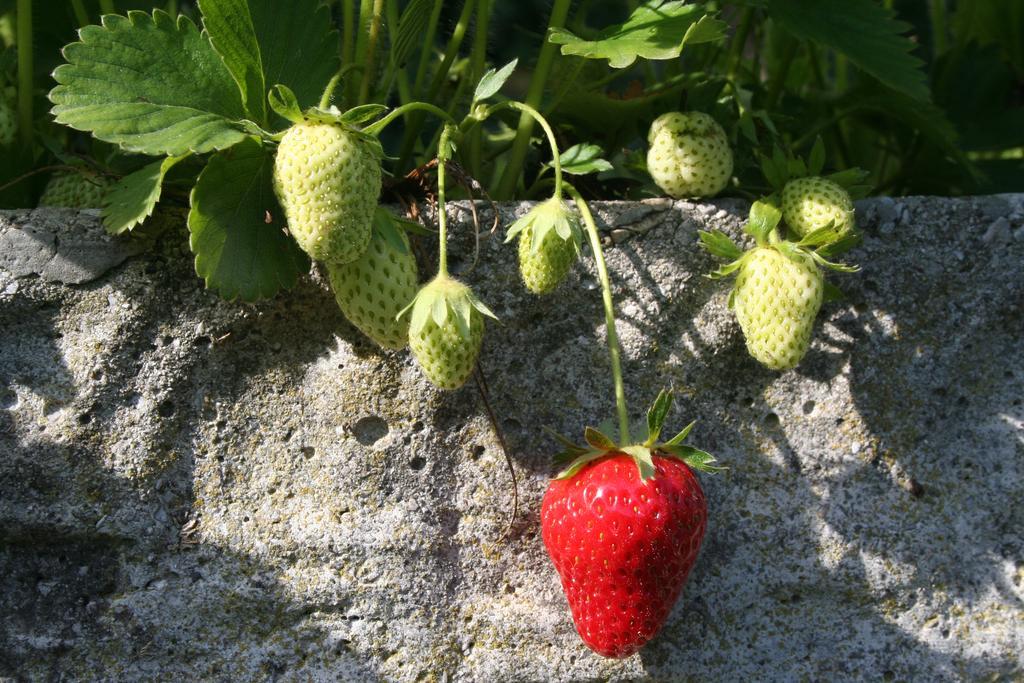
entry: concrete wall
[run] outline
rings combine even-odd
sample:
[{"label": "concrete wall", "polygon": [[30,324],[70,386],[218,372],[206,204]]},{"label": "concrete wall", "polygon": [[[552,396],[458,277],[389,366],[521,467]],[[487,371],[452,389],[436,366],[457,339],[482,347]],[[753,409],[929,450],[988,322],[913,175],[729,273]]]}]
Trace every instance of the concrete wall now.
[{"label": "concrete wall", "polygon": [[[273,300],[255,305],[220,302],[194,275],[179,222],[151,243],[105,238],[93,212],[23,211],[0,216],[0,676],[48,680],[914,680],[931,681],[1020,677],[1024,635],[1024,197],[868,199],[857,207],[866,242],[849,256],[864,272],[832,277],[849,298],[824,306],[810,354],[795,372],[766,372],[746,355],[738,327],[725,305],[727,284],[705,279],[713,261],[696,247],[696,230],[719,227],[737,235],[747,207],[741,201],[597,203],[597,212],[617,244],[609,249],[631,407],[638,416],[662,386],[678,392],[671,423],[699,420],[692,439],[732,468],[726,474],[703,478],[711,516],[702,556],[663,633],[640,653],[623,661],[604,661],[581,645],[539,537],[538,511],[555,447],[540,425],[574,435],[614,413],[596,279],[588,256],[554,297],[525,295],[514,266],[514,249],[489,239],[469,280],[504,322],[489,326],[482,360],[520,479],[523,513],[508,540],[500,540],[510,512],[510,479],[476,390],[439,393],[424,381],[407,353],[379,353],[345,322],[317,274]],[[466,207],[455,207],[456,234],[466,233]],[[506,225],[525,205],[508,204],[501,207]],[[457,263],[470,262],[466,240],[455,245]]]}]

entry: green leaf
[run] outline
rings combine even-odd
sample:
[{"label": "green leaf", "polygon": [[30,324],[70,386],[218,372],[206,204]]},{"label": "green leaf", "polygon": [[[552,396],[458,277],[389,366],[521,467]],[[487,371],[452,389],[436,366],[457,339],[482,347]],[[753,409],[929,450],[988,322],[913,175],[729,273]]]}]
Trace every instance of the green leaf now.
[{"label": "green leaf", "polygon": [[652,446],[659,439],[664,422],[671,407],[673,399],[673,395],[671,391],[662,390],[650,408],[647,413],[647,438],[645,442],[646,447]]},{"label": "green leaf", "polygon": [[822,138],[818,136],[812,148],[807,165],[809,175],[814,176],[819,176],[824,168],[825,162],[825,148]]},{"label": "green leaf", "polygon": [[306,107],[317,104],[326,84],[338,70],[340,65],[337,32],[333,30],[328,4],[315,0],[247,0],[254,30],[259,45],[265,83],[285,84],[293,91],[299,103]]},{"label": "green leaf", "polygon": [[[589,143],[579,143],[571,147],[560,154],[559,159],[563,173],[578,175],[582,175],[613,170],[613,165],[602,157],[604,151],[597,145]],[[549,168],[552,164],[545,164],[544,168]]]},{"label": "green leaf", "polygon": [[203,16],[203,24],[215,49],[219,53],[238,86],[247,117],[261,123],[266,123],[266,109],[264,96],[265,86],[260,52],[247,0],[199,0],[199,6]]},{"label": "green leaf", "polygon": [[728,235],[717,229],[709,232],[705,231],[697,231],[702,245],[708,252],[717,257],[732,261],[742,257],[743,252]]},{"label": "green leaf", "polygon": [[176,21],[158,9],[151,15],[137,11],[129,12],[127,18],[116,15],[103,16],[103,26],[85,26],[79,33],[81,41],[66,46],[63,53],[68,62],[58,67],[53,75],[58,84],[49,94],[56,122],[91,133],[101,140],[119,145],[125,150],[153,155],[177,155],[209,152],[236,144],[246,137],[237,121],[246,116],[237,85],[209,40],[187,17],[182,16]]},{"label": "green leaf", "polygon": [[683,37],[682,46],[713,42],[721,40],[725,37],[725,31],[728,27],[728,24],[709,15],[704,15],[695,23],[690,25]]},{"label": "green leaf", "polygon": [[584,438],[586,442],[595,449],[602,450],[613,450],[617,447],[612,439],[597,429],[589,426],[585,428]]},{"label": "green leaf", "polygon": [[516,68],[518,60],[514,59],[499,70],[489,69],[481,78],[476,87],[473,98],[474,103],[490,98],[498,92]]},{"label": "green leaf", "polygon": [[411,0],[402,12],[397,29],[391,41],[389,57],[393,65],[398,68],[402,68],[415,49],[421,44],[429,23],[432,8],[433,0]]},{"label": "green leaf", "polygon": [[294,92],[289,88],[282,84],[275,84],[268,94],[268,100],[273,111],[283,118],[293,123],[297,123],[303,119],[303,114]]},{"label": "green leaf", "polygon": [[309,271],[310,260],[284,231],[283,215],[277,205],[272,188],[273,154],[256,139],[248,138],[234,147],[215,154],[200,175],[192,192],[192,206],[188,219],[191,249],[195,255],[196,273],[213,289],[226,299],[240,298],[248,301],[272,296],[283,288],[291,288],[299,276]]},{"label": "green leaf", "polygon": [[[592,59],[607,59],[612,68],[627,68],[638,58],[663,60],[678,57],[683,47],[682,36],[704,16],[704,9],[698,5],[687,4],[684,0],[649,0],[636,9],[624,23],[607,27],[600,32],[596,40],[590,41],[582,39],[565,29],[552,29],[547,37],[550,42],[562,45],[561,50],[562,55],[575,55]],[[697,39],[708,36],[712,27],[706,26],[698,31]]]},{"label": "green leaf", "polygon": [[922,61],[911,54],[916,45],[904,35],[911,26],[896,20],[892,12],[873,0],[769,0],[769,15],[798,37],[834,49],[843,54],[854,64],[883,83],[918,100],[928,100],[930,96]]},{"label": "green leaf", "polygon": [[107,192],[103,214],[103,220],[106,230],[112,234],[118,234],[130,230],[150,216],[161,195],[162,184],[165,174],[177,163],[187,157],[177,156],[155,161],[122,178]]},{"label": "green leaf", "polygon": [[845,235],[836,241],[825,245],[817,249],[817,253],[826,258],[830,259],[840,255],[848,251],[861,243],[862,239],[860,234],[855,232],[850,232]]},{"label": "green leaf", "polygon": [[387,110],[387,106],[380,104],[371,103],[354,107],[344,112],[341,117],[341,121],[347,124],[355,126],[360,125],[377,118]]},{"label": "green leaf", "polygon": [[675,436],[663,445],[667,446],[673,446],[682,444],[692,430],[696,422],[695,420],[689,424]]}]

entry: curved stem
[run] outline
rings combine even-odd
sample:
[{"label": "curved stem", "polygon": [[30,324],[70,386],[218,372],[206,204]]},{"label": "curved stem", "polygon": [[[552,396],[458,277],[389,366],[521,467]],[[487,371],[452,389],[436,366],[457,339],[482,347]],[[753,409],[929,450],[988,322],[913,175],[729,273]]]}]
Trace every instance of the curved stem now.
[{"label": "curved stem", "polygon": [[[570,5],[570,0],[554,0],[547,29],[544,34],[542,45],[526,98],[526,104],[534,108],[540,105],[549,73],[555,56],[557,46],[546,39],[550,29],[564,26]],[[493,194],[499,199],[507,199],[512,197],[528,151],[533,121],[525,113],[521,116],[508,163]]]},{"label": "curved stem", "polygon": [[445,181],[446,163],[449,155],[450,145],[450,139],[457,129],[451,125],[445,125],[442,131],[438,147],[438,164],[437,171],[438,193],[438,226],[439,254],[438,277],[444,277],[448,275],[447,264],[447,227],[445,197]]},{"label": "curved stem", "polygon": [[449,123],[453,124],[457,123],[452,116],[443,110],[436,106],[425,102],[412,102],[400,106],[390,112],[384,117],[363,129],[363,132],[369,134],[377,134],[393,121],[399,117],[410,111],[419,110],[431,113]]},{"label": "curved stem", "polygon": [[18,89],[17,93],[19,126],[21,142],[24,147],[30,147],[33,139],[33,97],[34,93],[33,58],[34,57],[32,4],[32,0],[18,0],[16,6],[16,45],[18,61],[17,67]]},{"label": "curved stem", "polygon": [[339,69],[332,77],[325,87],[318,105],[319,108],[325,110],[330,106],[330,102],[332,97],[341,78],[349,71],[359,68],[357,64],[346,64]]},{"label": "curved stem", "polygon": [[574,200],[582,216],[594,256],[599,279],[602,287],[602,294],[605,316],[607,340],[613,378],[616,404],[619,426],[620,444],[629,445],[631,441],[629,431],[629,416],[624,393],[624,386],[621,368],[620,354],[610,282],[597,227],[589,208],[583,198],[570,183],[564,185],[566,191]]},{"label": "curved stem", "polygon": [[560,161],[560,155],[556,139],[553,130],[543,115],[530,105],[516,101],[506,101],[488,107],[483,116],[476,119],[472,122],[477,125],[492,114],[503,109],[515,109],[523,112],[524,116],[530,117],[538,123],[544,131],[552,154],[552,167],[554,171],[554,196],[561,198],[563,186],[562,171]]}]

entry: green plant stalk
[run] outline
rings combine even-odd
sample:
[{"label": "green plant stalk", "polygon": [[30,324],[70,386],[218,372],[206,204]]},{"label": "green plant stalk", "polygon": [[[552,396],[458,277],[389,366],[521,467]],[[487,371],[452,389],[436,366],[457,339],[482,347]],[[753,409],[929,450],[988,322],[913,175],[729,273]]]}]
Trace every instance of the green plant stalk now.
[{"label": "green plant stalk", "polygon": [[438,195],[438,228],[439,254],[438,277],[448,277],[447,262],[447,227],[445,198],[446,174],[446,163],[448,158],[449,142],[451,137],[457,130],[453,125],[445,125],[441,133],[438,149],[438,165],[437,169]]},{"label": "green plant stalk", "polygon": [[89,17],[82,0],[72,0],[72,6],[76,21],[80,27],[84,27],[90,23]]},{"label": "green plant stalk", "polygon": [[454,124],[457,122],[447,112],[432,104],[424,102],[412,102],[400,106],[390,112],[384,117],[364,128],[362,132],[369,134],[376,135],[397,118],[409,112],[416,111],[422,111],[431,113],[449,123]]},{"label": "green plant stalk", "polygon": [[354,31],[355,18],[354,9],[354,3],[349,1],[341,2],[342,10],[342,35],[341,58],[343,65],[351,63],[353,54],[353,45],[352,38]]},{"label": "green plant stalk", "polygon": [[116,13],[116,9],[113,0],[100,0],[101,14],[105,15],[108,14],[112,14]]},{"label": "green plant stalk", "polygon": [[[474,0],[465,0],[458,20],[446,48],[445,55],[425,97],[422,96],[418,82],[416,89],[417,96],[429,102],[434,101],[445,79],[452,64],[457,56],[472,16],[475,5]],[[419,138],[423,120],[422,116],[412,116],[407,127],[399,156],[400,160],[397,168],[400,172],[405,169],[413,152],[416,142]]]},{"label": "green plant stalk", "polygon": [[[350,62],[361,68],[365,67],[366,45],[369,38],[370,29],[373,19],[373,12],[375,0],[359,0],[359,14],[355,21],[355,42]],[[352,106],[357,103],[358,84],[350,80],[346,85],[346,106]],[[353,5],[356,0],[349,0],[342,5]]]},{"label": "green plant stalk", "polygon": [[749,7],[744,10],[737,30],[732,37],[729,54],[728,80],[735,81],[742,60],[743,50],[747,42],[753,21],[754,8]]},{"label": "green plant stalk", "polygon": [[369,25],[369,31],[367,40],[365,57],[363,61],[364,67],[358,101],[361,104],[367,102],[369,97],[370,84],[376,77],[375,68],[376,52],[385,0],[374,0],[373,11]]},{"label": "green plant stalk", "polygon": [[576,81],[586,62],[585,58],[579,57],[574,60],[575,62],[568,78],[564,80],[554,98],[549,101],[543,109],[544,113],[548,115],[557,110],[562,101],[575,84]]},{"label": "green plant stalk", "polygon": [[33,33],[32,0],[17,0],[16,11],[16,23],[18,90],[17,96],[18,104],[19,132],[22,146],[28,149],[31,145],[33,136],[33,99],[34,89],[33,66]]},{"label": "green plant stalk", "polygon": [[598,230],[588,206],[576,189],[571,184],[565,183],[565,189],[574,200],[583,218],[591,247],[594,253],[595,263],[602,289],[602,297],[605,316],[607,343],[610,357],[619,427],[620,444],[629,445],[631,441],[629,430],[629,415],[625,398],[623,378],[621,369],[620,350],[616,327],[611,287]]},{"label": "green plant stalk", "polygon": [[946,29],[947,25],[946,14],[946,4],[945,0],[930,0],[930,16],[932,29],[933,47],[933,59],[937,59],[939,55],[943,54],[947,48],[947,44]]},{"label": "green plant stalk", "polygon": [[[530,106],[536,108],[540,106],[546,83],[555,55],[557,46],[546,39],[550,30],[564,26],[571,2],[567,0],[555,0],[544,36],[538,59],[530,84],[525,103]],[[524,112],[521,116],[508,163],[497,186],[491,194],[497,199],[506,199],[512,196],[522,170],[529,147],[530,138],[533,128],[533,118]]]},{"label": "green plant stalk", "polygon": [[[486,51],[491,8],[491,0],[478,0],[476,20],[474,30],[474,40],[471,61],[471,83],[476,84],[482,78],[486,64]],[[469,148],[468,157],[470,173],[473,177],[479,177],[482,166],[483,127],[476,127],[471,133],[468,143]]]}]

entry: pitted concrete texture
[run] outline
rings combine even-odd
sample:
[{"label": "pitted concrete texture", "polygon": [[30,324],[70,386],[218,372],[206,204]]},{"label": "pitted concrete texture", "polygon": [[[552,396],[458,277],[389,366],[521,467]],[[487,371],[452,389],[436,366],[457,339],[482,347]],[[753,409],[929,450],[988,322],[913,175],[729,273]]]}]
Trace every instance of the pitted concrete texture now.
[{"label": "pitted concrete texture", "polygon": [[[589,253],[552,297],[530,297],[517,278],[514,248],[485,238],[477,268],[462,275],[503,321],[488,326],[482,362],[519,477],[523,514],[506,541],[511,480],[475,387],[444,393],[429,387],[406,352],[379,352],[345,321],[315,271],[292,291],[257,305],[222,302],[195,278],[181,225],[165,230],[148,249],[104,235],[95,214],[40,210],[0,214],[0,676],[29,680],[325,681],[1018,680],[1024,644],[1024,194],[992,197],[873,199],[857,205],[865,242],[848,255],[863,272],[830,277],[848,296],[823,308],[809,354],[797,370],[780,374],[761,369],[747,354],[726,300],[728,284],[703,278],[715,265],[697,246],[697,229],[721,228],[738,236],[748,206],[736,200],[594,204],[607,235],[630,405],[637,418],[662,387],[678,392],[669,424],[698,420],[691,441],[716,454],[730,471],[702,478],[711,516],[701,557],[663,632],[636,656],[605,661],[582,646],[540,539],[538,512],[556,446],[540,425],[574,435],[614,414],[600,300]],[[453,235],[468,233],[468,207],[455,205]],[[455,263],[471,263],[471,239],[452,244]],[[505,226],[527,209],[524,203],[500,206]]]}]

